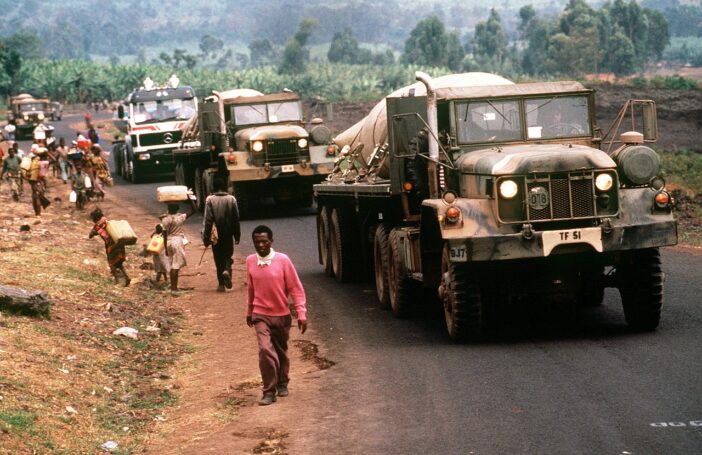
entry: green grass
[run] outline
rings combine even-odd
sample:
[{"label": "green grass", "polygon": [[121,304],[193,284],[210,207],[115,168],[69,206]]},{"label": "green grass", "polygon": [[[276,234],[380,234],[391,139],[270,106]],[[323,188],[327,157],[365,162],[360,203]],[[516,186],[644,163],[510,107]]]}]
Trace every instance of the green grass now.
[{"label": "green grass", "polygon": [[661,152],[661,163],[662,173],[664,177],[669,184],[673,184],[677,187],[684,190],[691,196],[702,193],[702,154],[689,151],[681,151],[677,152]]},{"label": "green grass", "polygon": [[28,430],[32,428],[37,417],[36,414],[21,410],[17,410],[13,411],[6,411],[0,412],[0,421],[1,421],[13,429],[24,431]]}]

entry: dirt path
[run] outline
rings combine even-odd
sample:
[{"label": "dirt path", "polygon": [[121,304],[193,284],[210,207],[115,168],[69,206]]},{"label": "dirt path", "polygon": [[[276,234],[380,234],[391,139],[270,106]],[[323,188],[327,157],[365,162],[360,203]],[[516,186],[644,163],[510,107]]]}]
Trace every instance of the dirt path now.
[{"label": "dirt path", "polygon": [[[315,379],[307,380],[319,372],[313,360],[303,360],[302,357],[314,337],[313,328],[302,337],[296,329],[291,330],[291,351],[292,357],[290,395],[271,406],[261,407],[257,405],[260,394],[260,377],[258,367],[258,351],[254,334],[245,323],[245,273],[243,256],[249,253],[235,249],[233,289],[223,293],[215,292],[216,284],[215,269],[210,249],[205,254],[202,264],[198,266],[203,247],[198,238],[199,223],[189,223],[187,230],[191,243],[186,247],[188,265],[182,272],[181,286],[195,289],[175,298],[187,317],[181,337],[184,342],[193,347],[192,352],[180,361],[174,378],[179,388],[178,407],[165,411],[166,421],[155,422],[154,431],[144,449],[148,454],[239,453],[251,453],[255,449],[264,451],[258,453],[303,453],[295,449],[295,435],[292,429],[295,417],[309,400]],[[119,199],[105,203],[105,209],[117,217],[122,215],[128,218],[138,232],[150,232],[155,214],[135,213],[134,208]]]}]

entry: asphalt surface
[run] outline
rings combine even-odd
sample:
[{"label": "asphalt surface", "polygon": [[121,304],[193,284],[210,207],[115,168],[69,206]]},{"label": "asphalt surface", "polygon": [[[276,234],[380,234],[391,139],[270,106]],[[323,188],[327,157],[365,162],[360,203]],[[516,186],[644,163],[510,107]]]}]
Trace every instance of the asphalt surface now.
[{"label": "asphalt surface", "polygon": [[[317,260],[314,209],[288,211],[270,205],[262,207],[254,219],[242,222],[243,239],[234,255],[244,255],[254,251],[249,232],[258,224],[268,224],[274,232],[274,248],[287,253],[295,263],[307,292],[311,334],[320,344],[323,355],[337,364],[319,376],[318,400],[308,404],[291,426],[305,453],[378,454],[702,454],[702,330],[702,254],[674,248],[663,249],[663,263],[666,274],[665,301],[661,325],[654,333],[632,333],[626,328],[618,292],[608,289],[603,306],[565,311],[563,307],[531,304],[500,317],[504,321],[494,335],[477,344],[457,345],[448,341],[438,309],[433,306],[417,310],[412,318],[401,321],[377,306],[373,283],[340,284],[325,275]],[[169,181],[132,185],[117,178],[107,197],[127,197],[155,216],[164,209],[155,199],[155,188]],[[202,219],[198,216],[189,219],[190,234],[196,237]]]}]

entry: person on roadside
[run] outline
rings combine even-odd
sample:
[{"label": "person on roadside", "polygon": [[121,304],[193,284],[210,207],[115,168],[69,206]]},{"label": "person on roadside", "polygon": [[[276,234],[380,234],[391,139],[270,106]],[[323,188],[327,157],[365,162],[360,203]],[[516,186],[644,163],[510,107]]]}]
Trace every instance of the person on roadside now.
[{"label": "person on roadside", "polygon": [[289,371],[288,342],[292,319],[289,302],[290,296],[294,303],[300,332],[304,334],[307,328],[306,299],[304,290],[293,263],[287,255],[272,250],[273,234],[269,226],[259,225],[251,232],[256,253],[248,256],[246,260],[248,296],[247,301],[246,322],[249,327],[255,328],[259,349],[259,366],[263,382],[263,398],[257,403],[262,406],[269,405],[275,402],[277,396],[284,397],[288,396]]},{"label": "person on roadside", "polygon": [[83,170],[82,165],[78,163],[74,172],[71,178],[71,183],[72,189],[76,194],[76,208],[82,210],[84,207],[87,200],[86,186],[85,183],[88,176]]},{"label": "person on roadside", "polygon": [[126,252],[123,244],[113,240],[107,230],[108,219],[104,215],[100,208],[96,208],[90,215],[94,225],[89,234],[90,239],[97,235],[101,237],[104,242],[105,246],[108,264],[114,278],[115,284],[119,284],[119,272],[123,275],[125,279],[124,287],[128,287],[131,281],[124,267],[124,263],[126,259]]},{"label": "person on roadside", "polygon": [[16,148],[12,147],[8,151],[8,156],[4,158],[2,166],[2,171],[0,171],[0,180],[5,177],[9,179],[12,197],[15,202],[18,202],[21,194],[20,187],[20,159],[16,154]]},{"label": "person on roadside", "polygon": [[[166,252],[166,248],[165,248],[158,254],[152,254],[153,268],[155,274],[154,281],[159,282],[162,276],[165,283],[168,284],[168,276],[170,272],[170,268],[168,258]],[[152,240],[156,236],[164,237],[164,230],[162,224],[157,224],[151,236]]]},{"label": "person on roadside", "polygon": [[58,163],[61,178],[64,184],[68,182],[69,174],[70,164],[68,156],[69,150],[65,143],[65,140],[62,136],[59,140],[58,146],[56,148],[56,156]]},{"label": "person on roadside", "polygon": [[30,166],[26,173],[26,179],[30,184],[32,191],[32,205],[36,216],[40,216],[42,209],[46,209],[50,204],[50,200],[45,197],[45,188],[44,179],[46,170],[48,170],[48,161],[42,156],[46,154],[46,149],[42,147],[37,147],[33,149]]},{"label": "person on roadside", "polygon": [[108,165],[100,146],[95,144],[90,147],[90,153],[87,157],[89,164],[89,171],[93,184],[93,190],[98,200],[104,199],[105,191],[105,185],[109,185],[111,183],[112,179],[110,175]]},{"label": "person on roadside", "polygon": [[225,181],[217,177],[214,181],[215,193],[207,197],[205,205],[203,240],[205,247],[212,245],[213,256],[216,268],[218,284],[217,292],[225,292],[225,288],[232,289],[232,268],[234,245],[238,245],[240,240],[240,226],[239,213],[236,198],[226,191],[227,187]]},{"label": "person on roadside", "polygon": [[193,215],[197,209],[194,202],[190,198],[191,208],[190,213],[179,213],[179,203],[168,203],[168,213],[161,218],[161,223],[163,227],[163,232],[167,253],[170,271],[170,281],[172,294],[177,295],[181,290],[178,288],[179,274],[180,269],[187,265],[185,253],[185,235],[183,227],[185,221]]}]

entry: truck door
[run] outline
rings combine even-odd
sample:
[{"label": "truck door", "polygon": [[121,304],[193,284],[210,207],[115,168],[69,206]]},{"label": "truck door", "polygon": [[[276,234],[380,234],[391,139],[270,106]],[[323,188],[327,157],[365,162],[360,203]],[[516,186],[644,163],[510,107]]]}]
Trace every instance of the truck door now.
[{"label": "truck door", "polygon": [[210,159],[210,163],[215,163],[219,153],[226,151],[227,143],[226,133],[220,131],[220,126],[221,122],[218,103],[210,102],[200,104],[199,116],[200,114],[201,139],[203,150],[209,150],[211,154]]}]

